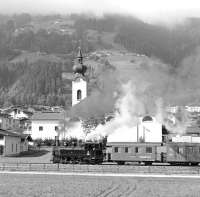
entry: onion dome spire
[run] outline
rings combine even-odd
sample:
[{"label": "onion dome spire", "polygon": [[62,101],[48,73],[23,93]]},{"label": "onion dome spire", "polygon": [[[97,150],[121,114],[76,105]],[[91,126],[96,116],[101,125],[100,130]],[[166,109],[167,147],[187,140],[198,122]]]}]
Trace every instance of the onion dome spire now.
[{"label": "onion dome spire", "polygon": [[73,70],[76,75],[77,73],[82,75],[83,77],[84,75],[84,74],[86,71],[87,67],[83,65],[83,56],[81,48],[82,47],[78,47],[78,52],[76,58],[74,62]]},{"label": "onion dome spire", "polygon": [[77,58],[80,64],[83,64],[83,57],[81,47],[78,47],[78,51]]}]

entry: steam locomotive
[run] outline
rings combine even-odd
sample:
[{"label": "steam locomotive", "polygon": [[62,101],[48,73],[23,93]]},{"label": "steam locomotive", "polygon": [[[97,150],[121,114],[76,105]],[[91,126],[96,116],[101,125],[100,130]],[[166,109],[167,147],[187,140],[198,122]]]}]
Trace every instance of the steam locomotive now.
[{"label": "steam locomotive", "polygon": [[72,141],[72,143],[71,144],[65,143],[65,145],[61,146],[57,146],[53,147],[52,156],[53,156],[52,159],[53,163],[66,163],[64,164],[71,163],[75,163],[96,164],[100,164],[104,161],[105,153],[105,144],[102,143],[104,142],[90,142],[92,141],[77,143],[77,141]]},{"label": "steam locomotive", "polygon": [[106,140],[98,142],[87,142],[76,144],[57,146],[53,147],[52,155],[52,159],[53,163],[74,163],[97,164],[101,164],[104,162],[114,162],[120,165],[122,165],[128,162],[136,162],[141,163],[145,165],[150,165],[153,163],[165,163],[183,165],[198,165],[200,162],[200,143],[176,142],[153,143],[137,142],[120,142],[106,143]]}]

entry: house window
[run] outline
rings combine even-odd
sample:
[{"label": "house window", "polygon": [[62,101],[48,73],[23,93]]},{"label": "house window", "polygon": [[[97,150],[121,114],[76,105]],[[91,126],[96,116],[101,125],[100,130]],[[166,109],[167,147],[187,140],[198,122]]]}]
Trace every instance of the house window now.
[{"label": "house window", "polygon": [[115,147],[114,150],[115,153],[118,153],[118,147]]},{"label": "house window", "polygon": [[39,126],[39,131],[43,131],[43,126]]},{"label": "house window", "polygon": [[152,147],[146,147],[146,153],[152,153]]},{"label": "house window", "polygon": [[82,94],[81,90],[78,90],[77,93],[77,100],[81,100],[82,96]]},{"label": "house window", "polygon": [[55,126],[55,131],[58,131],[58,126]]},{"label": "house window", "polygon": [[125,147],[125,153],[128,153],[128,147]]},{"label": "house window", "polygon": [[138,147],[135,147],[135,153],[138,153]]}]

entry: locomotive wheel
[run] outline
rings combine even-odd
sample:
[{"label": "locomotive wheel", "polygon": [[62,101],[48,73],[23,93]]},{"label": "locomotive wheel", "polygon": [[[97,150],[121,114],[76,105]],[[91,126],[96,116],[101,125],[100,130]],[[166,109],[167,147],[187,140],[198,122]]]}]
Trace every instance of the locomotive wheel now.
[{"label": "locomotive wheel", "polygon": [[152,165],[152,162],[146,161],[148,162],[144,162],[144,164],[145,166]]},{"label": "locomotive wheel", "polygon": [[117,164],[120,165],[124,165],[126,163],[123,161],[118,161]]}]

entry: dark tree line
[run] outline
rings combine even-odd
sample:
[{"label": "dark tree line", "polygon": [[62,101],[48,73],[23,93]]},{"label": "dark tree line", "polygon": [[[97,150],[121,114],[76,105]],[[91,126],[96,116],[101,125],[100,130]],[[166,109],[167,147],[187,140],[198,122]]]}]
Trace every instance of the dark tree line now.
[{"label": "dark tree line", "polygon": [[44,60],[40,60],[36,62],[31,64],[25,61],[21,63],[15,64],[5,63],[0,66],[0,80],[1,84],[0,91],[0,105],[19,104],[26,104],[30,105],[35,104],[47,105],[51,106],[58,105],[63,105],[61,106],[69,105],[68,101],[70,95],[66,94],[64,88],[65,84],[63,84],[62,77],[62,73],[65,66],[63,62],[49,62]]}]

